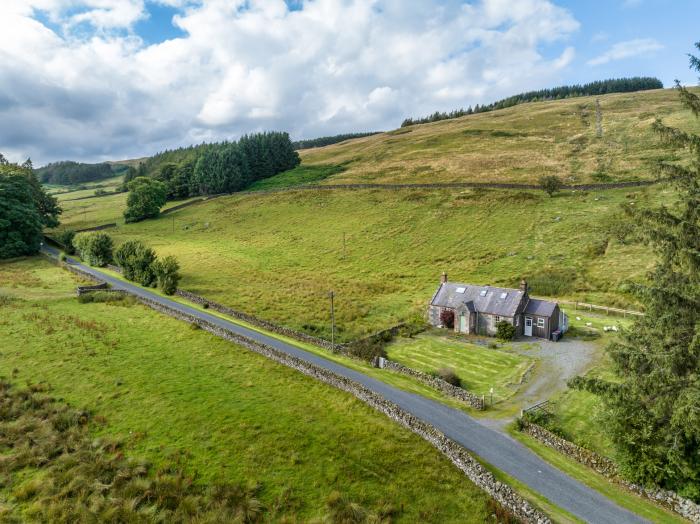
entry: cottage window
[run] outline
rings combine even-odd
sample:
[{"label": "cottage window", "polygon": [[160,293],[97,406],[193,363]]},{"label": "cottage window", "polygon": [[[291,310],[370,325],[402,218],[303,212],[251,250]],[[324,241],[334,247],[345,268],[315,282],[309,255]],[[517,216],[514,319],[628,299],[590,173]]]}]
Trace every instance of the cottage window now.
[{"label": "cottage window", "polygon": [[519,326],[519,317],[516,316],[515,319],[515,325],[516,327]]},{"label": "cottage window", "polygon": [[545,326],[545,319],[543,318],[538,318],[537,321],[537,326],[540,328],[544,328]]},{"label": "cottage window", "polygon": [[497,323],[501,321],[502,320],[500,316],[496,315],[495,318],[495,322]]}]

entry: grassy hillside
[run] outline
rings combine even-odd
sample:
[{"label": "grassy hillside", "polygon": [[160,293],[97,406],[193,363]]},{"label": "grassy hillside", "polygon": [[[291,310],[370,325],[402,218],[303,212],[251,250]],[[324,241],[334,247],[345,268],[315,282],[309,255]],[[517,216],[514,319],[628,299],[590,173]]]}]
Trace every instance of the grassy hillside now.
[{"label": "grassy hillside", "polygon": [[[253,487],[270,521],[305,522],[323,518],[329,512],[325,502],[334,490],[373,512],[389,512],[397,522],[483,522],[489,517],[488,498],[430,445],[348,395],[227,342],[137,304],[123,303],[79,304],[74,296],[74,276],[40,259],[0,264],[0,301],[3,311],[0,329],[3,345],[0,373],[19,385],[42,383],[51,395],[97,416],[103,423],[94,430],[94,437],[123,439],[126,455],[146,459],[157,469],[177,463],[203,485],[225,481]],[[16,503],[20,512],[32,504],[31,485],[42,480],[42,468],[23,470],[19,476],[6,478],[0,489],[0,505],[4,518]],[[8,461],[12,451],[5,449],[3,457]]]},{"label": "grassy hillside", "polygon": [[[443,270],[455,281],[514,286],[523,277],[530,278],[535,293],[578,298],[596,303],[631,305],[623,284],[629,279],[642,278],[652,261],[645,247],[622,244],[608,230],[623,201],[643,205],[672,200],[672,195],[660,185],[642,190],[612,190],[597,192],[565,192],[551,199],[540,192],[471,190],[341,191],[310,191],[224,197],[186,208],[159,219],[124,225],[110,231],[117,243],[134,237],[144,240],[162,254],[175,254],[182,266],[182,287],[228,305],[283,324],[329,336],[328,289],[336,291],[336,317],[342,338],[352,338],[393,324],[413,314],[422,314]],[[67,215],[68,224],[84,225],[79,206],[91,204],[87,216],[99,222],[119,221],[118,196],[80,201]]]},{"label": "grassy hillside", "polygon": [[325,147],[300,151],[304,166],[345,164],[346,170],[328,179],[326,183],[510,182],[521,183],[535,183],[542,174],[557,174],[570,183],[580,183],[648,179],[653,177],[653,166],[658,160],[675,158],[658,147],[658,141],[649,128],[655,118],[660,117],[669,124],[684,129],[699,131],[697,120],[681,108],[676,91],[668,89],[600,96],[603,133],[602,139],[596,136],[595,96],[525,104],[506,109],[428,124],[417,125]]}]

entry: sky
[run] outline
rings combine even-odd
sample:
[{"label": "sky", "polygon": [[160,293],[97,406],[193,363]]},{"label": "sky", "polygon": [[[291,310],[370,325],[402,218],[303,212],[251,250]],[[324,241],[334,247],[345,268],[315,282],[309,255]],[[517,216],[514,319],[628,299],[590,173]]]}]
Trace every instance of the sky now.
[{"label": "sky", "polygon": [[0,152],[14,162],[31,157],[35,165],[66,159],[89,162],[144,157],[165,149],[204,142],[238,139],[242,134],[268,130],[287,130],[294,140],[342,133],[395,129],[405,118],[481,104],[529,90],[625,76],[656,76],[668,87],[678,78],[685,84],[698,84],[698,77],[688,69],[688,54],[699,39],[700,0],[231,0],[0,0]]}]

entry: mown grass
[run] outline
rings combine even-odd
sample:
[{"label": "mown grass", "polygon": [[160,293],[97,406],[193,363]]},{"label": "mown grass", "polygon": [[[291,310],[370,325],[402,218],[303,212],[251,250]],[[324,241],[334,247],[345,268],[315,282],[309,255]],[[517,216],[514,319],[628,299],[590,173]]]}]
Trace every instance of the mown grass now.
[{"label": "mown grass", "polygon": [[[644,189],[565,193],[552,199],[538,192],[409,190],[405,191],[312,191],[223,197],[153,220],[123,226],[119,218],[122,195],[78,202],[80,206],[90,206],[87,223],[119,222],[119,227],[109,231],[117,244],[134,237],[142,240],[164,255],[175,255],[182,267],[181,287],[227,305],[291,327],[330,337],[329,289],[335,290],[337,334],[344,341],[393,325],[415,314],[422,315],[443,271],[447,271],[451,280],[482,284],[516,286],[522,277],[551,283],[558,273],[569,275],[559,297],[612,305],[634,305],[623,287],[629,279],[642,279],[654,260],[644,247],[620,243],[606,231],[624,201],[644,205],[673,200],[673,194],[662,186]],[[78,207],[65,210],[67,224],[86,225]],[[603,238],[607,241],[605,252],[591,257],[589,246]],[[548,291],[534,286],[534,295]]]},{"label": "mown grass", "polygon": [[[195,482],[202,485],[219,482],[257,486],[255,496],[277,520],[284,515],[291,521],[308,521],[326,516],[329,510],[326,502],[333,491],[375,513],[388,506],[395,508],[397,521],[481,522],[488,518],[487,497],[427,443],[347,395],[204,332],[137,305],[114,303],[79,304],[73,296],[76,281],[72,276],[40,259],[0,264],[0,295],[13,297],[4,304],[0,328],[3,344],[0,375],[11,376],[14,383],[39,383],[51,388],[51,394],[73,406],[104,417],[104,424],[92,430],[93,437],[122,439],[125,454],[150,461],[156,469],[169,465],[178,456],[185,475],[195,475]],[[41,472],[27,473],[27,481],[41,478]]]},{"label": "mown grass", "polygon": [[603,138],[597,138],[595,132],[595,96],[525,104],[502,110],[433,123],[413,126],[325,147],[300,151],[304,165],[344,164],[347,169],[329,179],[327,183],[417,183],[450,182],[499,182],[536,183],[542,174],[556,174],[569,183],[582,183],[648,179],[654,176],[653,165],[660,160],[675,159],[676,154],[660,146],[658,139],[650,129],[654,119],[660,117],[670,125],[695,132],[700,131],[697,121],[680,105],[677,92],[668,89],[633,93],[612,94],[598,97],[602,108]]},{"label": "mown grass", "polygon": [[453,368],[462,382],[462,387],[475,394],[490,397],[490,388],[494,389],[493,401],[498,402],[507,398],[514,393],[525,372],[532,363],[532,360],[518,355],[469,343],[433,333],[428,333],[412,338],[401,338],[388,345],[386,349],[389,359],[399,362],[409,367],[433,374],[442,368]]}]

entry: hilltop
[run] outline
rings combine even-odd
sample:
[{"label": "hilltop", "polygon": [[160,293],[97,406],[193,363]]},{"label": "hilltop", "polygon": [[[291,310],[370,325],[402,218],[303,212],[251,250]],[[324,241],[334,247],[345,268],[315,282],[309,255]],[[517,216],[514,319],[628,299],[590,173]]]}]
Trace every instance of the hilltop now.
[{"label": "hilltop", "polygon": [[[678,103],[677,93],[671,89],[656,90],[527,103],[504,109],[425,124],[414,125],[379,134],[318,148],[300,151],[303,166],[341,166],[343,172],[326,179],[325,183],[409,183],[476,182],[536,183],[541,174],[556,174],[569,183],[591,183],[642,180],[654,178],[654,165],[661,160],[677,160],[676,156],[660,147],[658,139],[651,130],[651,125],[657,117],[674,126],[699,132],[697,122]],[[600,106],[602,137],[596,135],[596,99]]]}]

